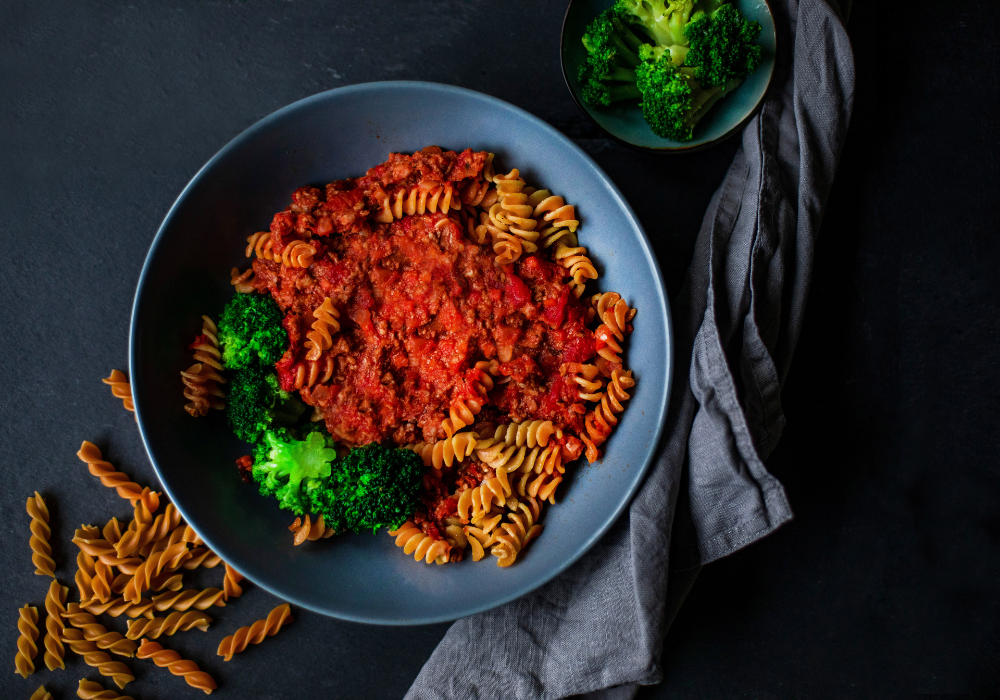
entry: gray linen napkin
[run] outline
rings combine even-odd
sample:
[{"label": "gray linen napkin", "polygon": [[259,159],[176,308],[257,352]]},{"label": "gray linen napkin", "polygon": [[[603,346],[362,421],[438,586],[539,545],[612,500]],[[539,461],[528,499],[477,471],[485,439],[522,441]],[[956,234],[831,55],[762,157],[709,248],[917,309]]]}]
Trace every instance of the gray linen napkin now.
[{"label": "gray linen napkin", "polygon": [[776,76],[761,111],[744,130],[742,146],[706,213],[684,289],[674,302],[676,345],[675,385],[663,445],[628,514],[578,563],[541,589],[499,608],[455,622],[411,686],[407,699],[483,700],[585,697],[624,700],[634,697],[639,685],[660,683],[668,570],[708,563],[765,536],[793,517],[782,487],[761,461],[775,447],[784,423],[779,395],[802,324],[815,240],[848,125],[853,99],[854,69],[850,43],[837,10],[828,0],[771,0],[778,30],[779,52]]}]

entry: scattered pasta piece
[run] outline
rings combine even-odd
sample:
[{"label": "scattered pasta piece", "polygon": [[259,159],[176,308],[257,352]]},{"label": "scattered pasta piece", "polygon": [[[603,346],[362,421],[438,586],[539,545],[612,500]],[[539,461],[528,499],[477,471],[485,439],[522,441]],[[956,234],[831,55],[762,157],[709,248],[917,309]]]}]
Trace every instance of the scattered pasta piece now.
[{"label": "scattered pasta piece", "polygon": [[323,539],[331,537],[335,532],[332,528],[325,526],[324,520],[324,516],[320,515],[315,522],[311,521],[310,517],[307,513],[303,518],[297,518],[288,529],[294,533],[293,541],[293,545],[297,546],[307,541],[314,541],[323,538]]},{"label": "scattered pasta piece", "polygon": [[123,696],[114,691],[105,689],[102,685],[96,682],[81,678],[77,692],[77,696],[83,700],[135,700],[130,696]]},{"label": "scattered pasta piece", "polygon": [[131,618],[142,616],[149,618],[154,617],[154,601],[144,599],[137,603],[133,603],[122,598],[116,598],[104,603],[96,600],[91,600],[81,603],[81,608],[95,615],[104,614],[114,617],[124,614]]},{"label": "scattered pasta piece", "polygon": [[115,489],[120,497],[130,500],[133,504],[141,495],[144,489],[132,481],[123,473],[115,471],[113,465],[103,459],[100,449],[92,443],[85,440],[76,455],[87,464],[91,474],[99,478],[104,486]]},{"label": "scattered pasta piece", "polygon": [[43,684],[34,692],[30,698],[30,700],[53,700],[53,696],[45,688]]},{"label": "scattered pasta piece", "polygon": [[38,619],[38,613],[36,607],[26,605],[19,610],[17,649],[15,657],[15,670],[24,678],[34,673],[35,669],[33,661],[38,651],[36,643],[39,632],[37,625]]},{"label": "scattered pasta piece", "polygon": [[26,510],[31,518],[30,529],[31,533],[29,544],[32,551],[32,561],[36,568],[35,575],[46,575],[54,578],[55,563],[51,556],[51,547],[49,543],[51,532],[49,525],[49,512],[45,501],[36,490],[34,496],[27,499]]},{"label": "scattered pasta piece", "polygon": [[217,684],[210,674],[201,670],[195,662],[183,659],[176,651],[166,649],[158,643],[147,639],[143,639],[137,654],[139,659],[151,659],[157,666],[167,668],[173,675],[182,676],[189,685],[208,694],[217,688]]},{"label": "scattered pasta piece", "polygon": [[188,611],[186,612],[173,612],[162,618],[155,617],[147,619],[135,619],[130,621],[126,635],[128,639],[136,640],[144,636],[155,639],[165,634],[170,636],[178,632],[188,631],[195,628],[205,632],[212,620],[209,616],[202,612]]},{"label": "scattered pasta piece", "polygon": [[110,386],[114,397],[122,400],[125,409],[134,413],[134,404],[130,384],[125,374],[117,369],[113,369],[109,377],[102,379],[104,383]]},{"label": "scattered pasta piece", "polygon": [[233,634],[223,639],[218,648],[218,655],[223,656],[225,661],[231,660],[234,654],[241,652],[246,649],[249,644],[260,644],[266,637],[275,635],[283,626],[293,622],[289,604],[285,603],[273,609],[264,620],[259,620],[247,627],[240,628]]},{"label": "scattered pasta piece", "polygon": [[190,552],[190,557],[182,565],[184,569],[191,570],[198,568],[213,568],[222,563],[221,557],[204,546],[194,548]]},{"label": "scattered pasta piece", "polygon": [[202,611],[213,606],[225,606],[225,593],[222,589],[214,588],[209,588],[202,590],[186,590],[161,594],[152,597],[153,606],[156,610],[161,612],[169,610],[185,611],[194,608]]},{"label": "scattered pasta piece", "polygon": [[100,624],[93,615],[83,609],[76,603],[71,603],[63,615],[66,621],[75,628],[83,632],[84,640],[95,643],[98,649],[109,651],[114,654],[127,657],[132,657],[137,649],[134,641],[125,638],[116,631],[110,631]]},{"label": "scattered pasta piece", "polygon": [[163,550],[150,554],[148,558],[139,564],[123,593],[124,599],[134,603],[139,603],[143,592],[151,589],[153,579],[162,573],[174,571],[180,567],[191,555],[186,543],[180,542]]},{"label": "scattered pasta piece", "polygon": [[44,653],[43,657],[45,665],[49,670],[64,669],[65,665],[64,659],[65,651],[61,638],[65,627],[62,616],[66,611],[65,604],[68,592],[68,587],[62,585],[54,578],[50,585],[45,601],[46,617],[45,624],[46,632],[43,639]]},{"label": "scattered pasta piece", "polygon": [[224,594],[226,600],[233,598],[240,597],[243,592],[242,588],[238,583],[243,580],[243,575],[238,572],[227,563],[225,563]]}]

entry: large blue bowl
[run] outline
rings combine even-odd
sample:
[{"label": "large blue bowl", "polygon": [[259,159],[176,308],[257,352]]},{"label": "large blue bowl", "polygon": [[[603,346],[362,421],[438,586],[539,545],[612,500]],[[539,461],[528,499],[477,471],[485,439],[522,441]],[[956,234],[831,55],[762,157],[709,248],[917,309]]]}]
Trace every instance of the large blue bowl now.
[{"label": "large blue bowl", "polygon": [[[476,613],[521,596],[556,576],[591,547],[626,508],[649,465],[663,425],[670,381],[671,335],[666,295],[658,267],[640,224],[617,188],[581,149],[540,119],[495,98],[456,87],[416,82],[387,82],[350,86],[315,95],[276,112],[240,134],[205,165],[178,197],[153,241],[139,281],[131,325],[130,368],[138,421],[144,443],[166,493],[209,546],[254,582],[296,605],[348,620],[388,624],[432,623]],[[216,318],[230,295],[229,268],[248,265],[243,252],[248,234],[267,227],[274,213],[286,207],[295,188],[360,175],[393,152],[412,152],[430,144],[495,152],[501,167],[519,167],[529,183],[543,185],[578,206],[582,239],[601,267],[600,289],[617,291],[639,308],[626,356],[639,384],[601,463],[578,466],[559,492],[561,502],[545,510],[543,532],[512,568],[498,569],[492,559],[431,567],[404,555],[386,533],[339,536],[293,548],[287,527],[293,518],[240,479],[233,461],[249,449],[232,436],[221,411],[194,420],[184,412],[179,372],[192,362],[187,346],[199,331],[202,313]]]}]

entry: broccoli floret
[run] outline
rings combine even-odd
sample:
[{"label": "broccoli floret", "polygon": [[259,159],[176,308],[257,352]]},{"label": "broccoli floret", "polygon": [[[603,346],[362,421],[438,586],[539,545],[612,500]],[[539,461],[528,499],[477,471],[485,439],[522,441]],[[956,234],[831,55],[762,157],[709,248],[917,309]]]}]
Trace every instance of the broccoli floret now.
[{"label": "broccoli floret", "polygon": [[425,469],[421,458],[410,450],[384,447],[375,443],[367,446],[356,448],[336,463],[326,484],[310,491],[312,512],[324,515],[324,522],[338,532],[352,531],[357,532],[399,527],[414,511]]},{"label": "broccoli floret", "polygon": [[306,410],[305,404],[295,396],[281,390],[274,371],[266,368],[258,360],[253,360],[246,366],[236,370],[232,375],[228,387],[226,406],[227,417],[236,436],[246,442],[257,443],[262,433],[273,426],[286,426],[294,424]]},{"label": "broccoli floret", "polygon": [[640,28],[658,45],[664,46],[679,45],[687,45],[688,40],[684,33],[684,29],[695,9],[696,0],[617,0],[612,12],[623,21]]},{"label": "broccoli floret", "polygon": [[642,106],[644,118],[657,135],[679,141],[687,141],[693,137],[693,129],[697,122],[715,103],[739,84],[738,79],[723,86],[703,87],[695,77],[691,68],[678,68],[672,64],[668,52],[651,47],[644,47],[639,51],[643,61],[637,69],[637,83],[642,93]]},{"label": "broccoli floret", "polygon": [[580,66],[579,77],[582,87],[581,96],[586,103],[596,106],[607,106],[616,101],[638,98],[639,93],[635,85],[635,67],[639,62],[637,51],[642,44],[637,36],[624,26],[611,10],[606,10],[591,22],[581,39],[588,53],[586,62]]},{"label": "broccoli floret", "polygon": [[236,293],[224,309],[218,324],[218,337],[223,349],[223,364],[229,370],[247,367],[254,360],[258,360],[265,365],[272,365],[279,360],[289,343],[288,334],[282,326],[282,314],[276,302],[268,294],[246,293]]},{"label": "broccoli floret", "polygon": [[336,458],[336,452],[331,445],[332,441],[319,431],[310,432],[302,441],[294,439],[287,430],[267,431],[263,432],[263,439],[255,450],[255,461],[252,471],[253,478],[259,485],[261,495],[274,497],[278,500],[280,507],[301,515],[309,511],[316,491],[328,485],[331,472],[331,464]]},{"label": "broccoli floret", "polygon": [[686,65],[695,68],[695,74],[702,86],[709,87],[723,85],[741,79],[755,71],[761,62],[762,49],[756,42],[762,29],[758,22],[748,20],[732,5],[724,4],[710,14],[700,14],[687,25],[685,33],[690,42],[690,47],[685,60]]}]

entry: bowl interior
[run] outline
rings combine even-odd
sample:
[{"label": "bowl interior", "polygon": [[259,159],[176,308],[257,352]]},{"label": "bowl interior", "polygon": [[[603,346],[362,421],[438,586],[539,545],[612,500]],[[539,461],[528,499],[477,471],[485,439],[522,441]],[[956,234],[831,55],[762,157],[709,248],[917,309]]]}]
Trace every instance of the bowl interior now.
[{"label": "bowl interior", "polygon": [[[346,619],[392,624],[422,623],[453,619],[511,600],[550,579],[586,551],[624,509],[650,461],[663,422],[671,366],[671,339],[665,292],[654,257],[634,215],[613,184],[577,146],[540,120],[499,100],[457,87],[405,82],[358,85],[316,95],[269,116],[233,140],[200,171],[178,198],[153,242],[139,283],[132,320],[131,373],[140,429],[150,457],[169,496],[210,547],[255,582],[293,603]],[[179,371],[192,364],[188,346],[206,314],[216,319],[232,292],[228,270],[248,265],[243,251],[249,234],[268,227],[273,214],[285,207],[294,188],[359,175],[385,159],[390,151],[413,152],[429,144],[494,152],[501,167],[519,167],[529,183],[542,184],[578,206],[582,244],[589,246],[601,269],[600,289],[617,291],[639,308],[626,356],[639,384],[601,463],[577,466],[560,491],[561,503],[544,511],[544,532],[513,568],[500,570],[490,561],[428,566],[403,555],[386,533],[340,536],[294,548],[287,527],[294,518],[239,479],[233,460],[250,450],[230,434],[223,412],[192,420],[183,410]]]},{"label": "bowl interior", "polygon": [[774,68],[776,41],[774,20],[766,0],[731,0],[733,4],[749,19],[758,21],[762,28],[759,42],[763,48],[761,66],[733,92],[717,103],[699,122],[695,129],[693,141],[681,142],[663,138],[655,135],[643,118],[641,109],[635,99],[607,107],[592,107],[583,102],[580,94],[579,67],[586,61],[586,52],[580,40],[588,24],[602,11],[613,5],[613,0],[572,0],[568,8],[563,27],[561,54],[564,76],[574,100],[590,120],[617,140],[637,148],[667,152],[696,150],[719,142],[742,128],[759,106],[770,83]]}]

